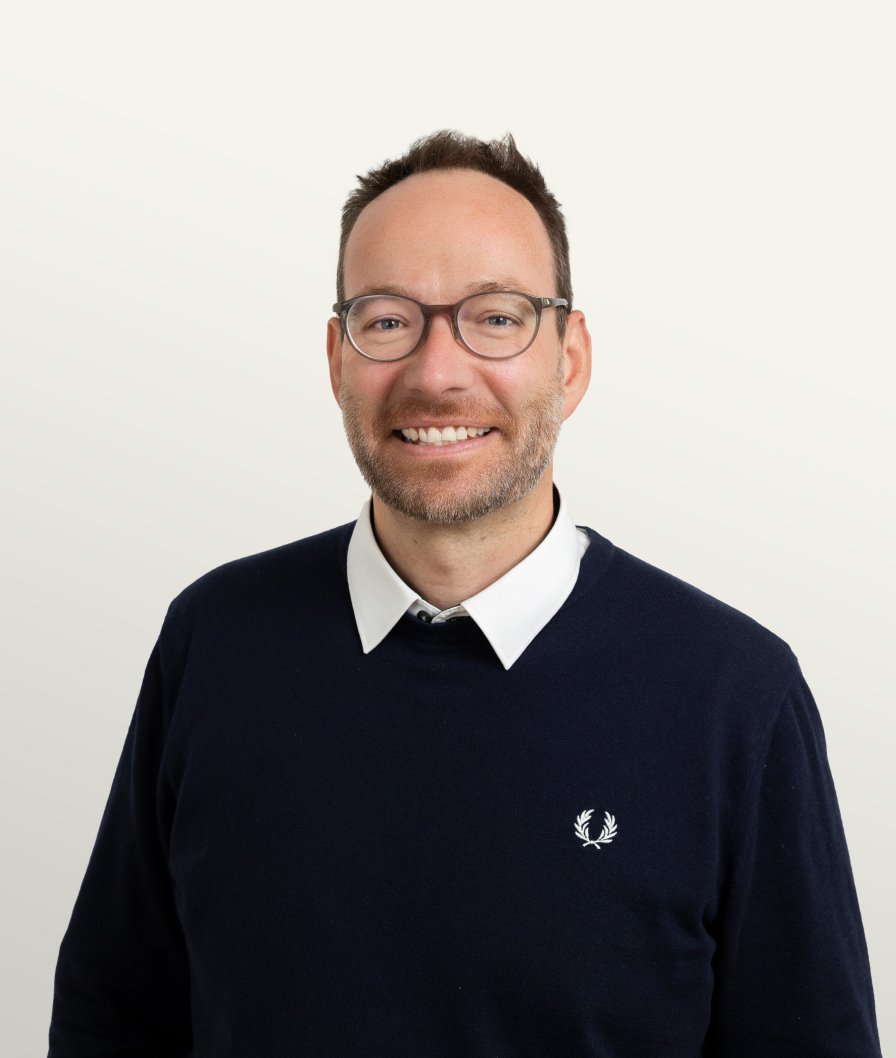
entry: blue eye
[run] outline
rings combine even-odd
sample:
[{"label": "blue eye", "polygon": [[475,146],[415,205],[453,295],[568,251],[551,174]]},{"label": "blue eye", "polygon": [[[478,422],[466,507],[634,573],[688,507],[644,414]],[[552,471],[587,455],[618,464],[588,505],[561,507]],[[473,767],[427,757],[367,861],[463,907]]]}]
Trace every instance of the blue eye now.
[{"label": "blue eye", "polygon": [[487,317],[487,323],[493,326],[502,327],[502,328],[512,324],[513,322],[509,317],[501,315],[495,315]]},{"label": "blue eye", "polygon": [[375,321],[373,326],[377,329],[384,330],[388,330],[395,329],[401,326],[400,321],[393,319],[382,319]]}]

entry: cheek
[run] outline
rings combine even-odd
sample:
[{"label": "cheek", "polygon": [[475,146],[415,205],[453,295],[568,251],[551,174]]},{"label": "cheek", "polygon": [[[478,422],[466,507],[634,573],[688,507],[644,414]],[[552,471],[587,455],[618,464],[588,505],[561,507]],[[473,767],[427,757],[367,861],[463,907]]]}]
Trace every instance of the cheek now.
[{"label": "cheek", "polygon": [[489,369],[485,381],[495,398],[506,407],[511,407],[523,405],[536,394],[555,385],[557,354],[545,352],[537,357],[529,358],[529,351],[516,358],[488,365]]},{"label": "cheek", "polygon": [[345,364],[342,377],[342,383],[344,390],[356,399],[368,404],[381,405],[388,400],[399,375],[394,366],[372,363],[356,355]]}]

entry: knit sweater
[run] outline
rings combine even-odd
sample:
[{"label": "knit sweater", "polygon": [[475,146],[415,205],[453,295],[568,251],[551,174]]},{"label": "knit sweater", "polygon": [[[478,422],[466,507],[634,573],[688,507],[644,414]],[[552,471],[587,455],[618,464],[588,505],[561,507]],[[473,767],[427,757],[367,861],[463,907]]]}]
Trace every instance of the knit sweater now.
[{"label": "knit sweater", "polygon": [[507,672],[472,619],[434,626],[407,615],[369,656],[361,650],[345,579],[350,525],[218,568],[175,599],[153,651],[89,866],[59,956],[50,1040],[51,1058],[288,1058],[529,1058],[810,1058],[870,1058],[880,1054],[865,941],[819,715],[790,648],[751,619],[615,547],[592,530],[575,588],[560,611]]}]

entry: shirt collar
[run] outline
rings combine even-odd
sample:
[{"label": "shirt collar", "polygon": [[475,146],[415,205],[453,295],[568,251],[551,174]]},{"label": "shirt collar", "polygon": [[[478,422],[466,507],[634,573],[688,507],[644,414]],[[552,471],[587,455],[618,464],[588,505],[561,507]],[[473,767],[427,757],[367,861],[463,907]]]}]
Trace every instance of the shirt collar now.
[{"label": "shirt collar", "polygon": [[[559,510],[551,530],[535,550],[498,580],[462,603],[464,609],[485,635],[505,669],[509,669],[565,602],[577,580],[581,558],[588,545],[588,537],[576,528],[561,496]],[[369,653],[381,642],[419,596],[396,573],[382,554],[372,530],[369,499],[363,507],[352,534],[347,555],[347,576],[352,606],[364,653]]]}]

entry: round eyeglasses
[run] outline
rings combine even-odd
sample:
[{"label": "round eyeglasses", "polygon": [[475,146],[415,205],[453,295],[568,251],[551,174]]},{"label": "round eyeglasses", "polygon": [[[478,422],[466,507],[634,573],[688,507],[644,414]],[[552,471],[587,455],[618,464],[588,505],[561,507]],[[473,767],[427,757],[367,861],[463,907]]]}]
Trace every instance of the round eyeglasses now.
[{"label": "round eyeglasses", "polygon": [[517,292],[499,291],[471,295],[452,305],[426,305],[404,296],[375,294],[359,296],[334,305],[333,310],[341,319],[343,329],[355,350],[368,359],[392,362],[410,355],[426,341],[432,315],[450,316],[454,336],[469,352],[486,359],[505,359],[519,355],[531,346],[538,332],[543,308],[568,308],[567,299],[538,297]]}]

